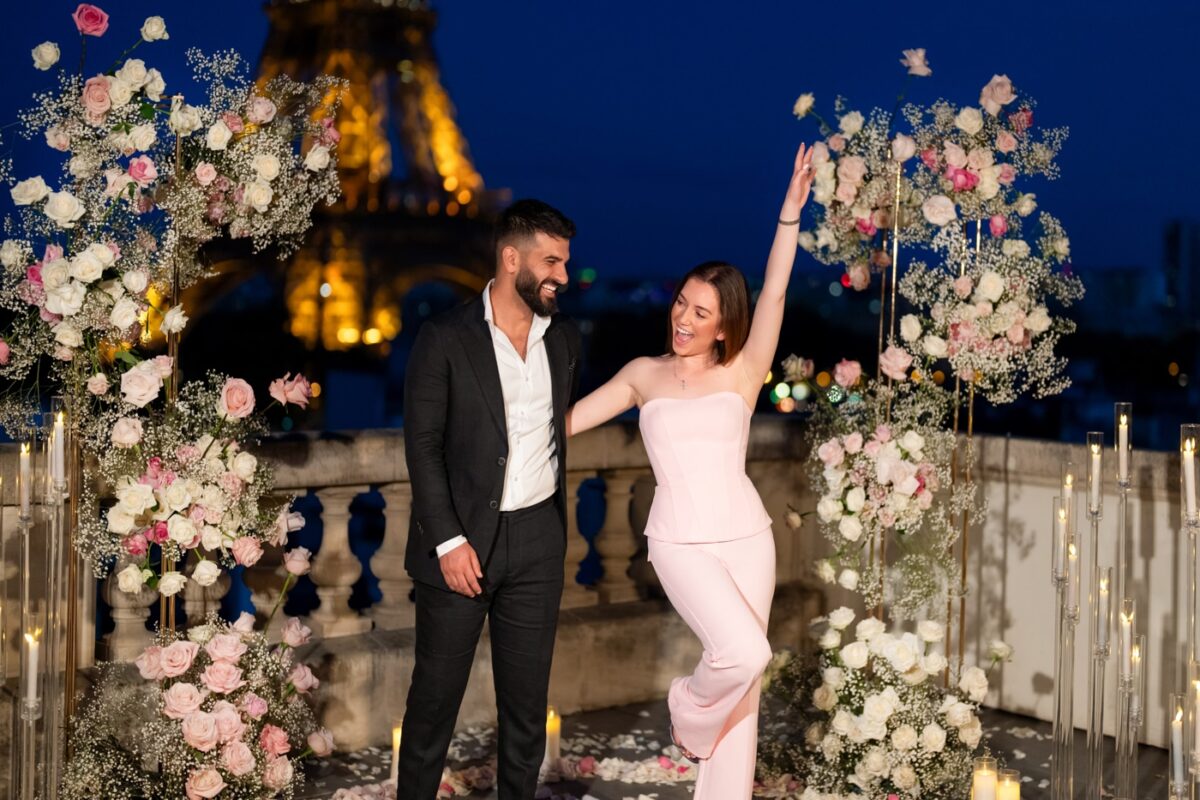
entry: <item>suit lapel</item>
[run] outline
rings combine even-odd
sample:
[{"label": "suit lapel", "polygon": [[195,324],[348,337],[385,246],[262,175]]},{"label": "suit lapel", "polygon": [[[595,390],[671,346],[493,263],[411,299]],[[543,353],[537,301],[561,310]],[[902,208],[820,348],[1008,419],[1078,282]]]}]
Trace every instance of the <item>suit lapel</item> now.
[{"label": "suit lapel", "polygon": [[551,377],[554,417],[556,428],[560,420],[564,419],[571,368],[567,347],[559,326],[552,324],[546,333],[544,338]]},{"label": "suit lapel", "polygon": [[468,306],[466,324],[463,329],[465,349],[481,390],[485,402],[504,439],[508,439],[504,405],[504,397],[491,332],[483,315],[482,296]]}]

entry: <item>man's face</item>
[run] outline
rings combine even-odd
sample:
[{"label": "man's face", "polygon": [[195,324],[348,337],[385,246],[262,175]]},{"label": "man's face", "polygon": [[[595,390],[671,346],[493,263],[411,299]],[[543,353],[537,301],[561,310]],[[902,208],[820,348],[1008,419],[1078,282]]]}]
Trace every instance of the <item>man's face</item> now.
[{"label": "man's face", "polygon": [[566,288],[568,281],[566,266],[569,259],[569,241],[538,232],[533,238],[514,248],[517,254],[518,267],[515,279],[515,287],[518,294],[531,310],[539,316],[549,316],[557,312],[557,294]]}]

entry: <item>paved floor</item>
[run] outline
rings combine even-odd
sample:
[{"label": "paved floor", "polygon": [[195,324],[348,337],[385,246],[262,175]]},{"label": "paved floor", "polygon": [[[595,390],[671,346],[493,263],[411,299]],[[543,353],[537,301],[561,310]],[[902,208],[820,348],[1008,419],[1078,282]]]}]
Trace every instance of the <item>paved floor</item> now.
[{"label": "paved floor", "polygon": [[[599,777],[551,781],[540,791],[539,798],[566,800],[688,800],[694,786],[687,773],[680,775],[677,768],[687,762],[658,760],[671,752],[666,703],[661,701],[579,714],[563,719],[563,755],[594,756],[600,764]],[[1050,725],[1037,720],[990,710],[983,717],[988,746],[1024,775],[1024,800],[1038,800],[1049,796]],[[329,761],[312,771],[301,799],[332,798],[339,789],[380,783],[388,777],[390,750],[370,748]],[[491,730],[466,731],[457,737],[451,751],[450,766],[461,778],[479,780],[481,771],[462,772],[471,767],[485,766],[495,746]],[[1166,798],[1166,752],[1143,746],[1139,760],[1139,798]],[[1086,754],[1084,738],[1080,732],[1076,749],[1077,797],[1083,795]],[[494,791],[477,790],[457,796],[480,800],[497,797]],[[783,789],[765,790],[763,796],[779,798],[794,797]],[[363,797],[381,798],[393,795],[380,793]],[[1111,778],[1111,753],[1108,763]]]}]

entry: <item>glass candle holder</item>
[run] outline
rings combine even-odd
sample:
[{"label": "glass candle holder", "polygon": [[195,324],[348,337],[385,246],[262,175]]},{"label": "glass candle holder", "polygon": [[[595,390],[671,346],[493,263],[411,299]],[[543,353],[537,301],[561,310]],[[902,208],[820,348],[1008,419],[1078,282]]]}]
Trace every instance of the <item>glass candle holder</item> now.
[{"label": "glass candle holder", "polygon": [[1087,432],[1087,511],[1090,516],[1099,517],[1102,513],[1103,475],[1103,432]]},{"label": "glass candle holder", "polygon": [[1181,511],[1184,524],[1191,527],[1200,524],[1200,499],[1197,494],[1197,448],[1200,444],[1200,424],[1192,423],[1180,425],[1181,497]]},{"label": "glass candle holder", "polygon": [[1069,525],[1067,513],[1060,496],[1054,496],[1052,503],[1052,519],[1051,523],[1052,537],[1052,555],[1051,572],[1053,583],[1062,585],[1067,577],[1067,547],[1070,541]]},{"label": "glass candle holder", "polygon": [[1121,402],[1114,404],[1114,428],[1115,432],[1114,443],[1116,451],[1116,475],[1118,484],[1123,487],[1131,486],[1132,456],[1132,432],[1133,408],[1132,403]]},{"label": "glass candle holder", "polygon": [[990,757],[980,757],[973,760],[972,795],[973,800],[997,800],[998,776],[998,768],[997,761]]},{"label": "glass candle holder", "polygon": [[997,800],[1020,800],[1020,791],[1021,777],[1019,771],[1012,769],[1002,769],[998,771],[997,794]]}]

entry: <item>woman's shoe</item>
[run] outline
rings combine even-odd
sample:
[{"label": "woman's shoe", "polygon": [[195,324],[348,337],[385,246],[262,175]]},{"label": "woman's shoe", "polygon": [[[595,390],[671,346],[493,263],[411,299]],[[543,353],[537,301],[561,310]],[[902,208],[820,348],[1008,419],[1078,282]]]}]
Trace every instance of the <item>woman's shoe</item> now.
[{"label": "woman's shoe", "polygon": [[670,727],[670,733],[672,740],[676,747],[680,750],[683,757],[694,764],[699,764],[703,759],[695,755],[682,745],[675,734],[673,723]]}]

